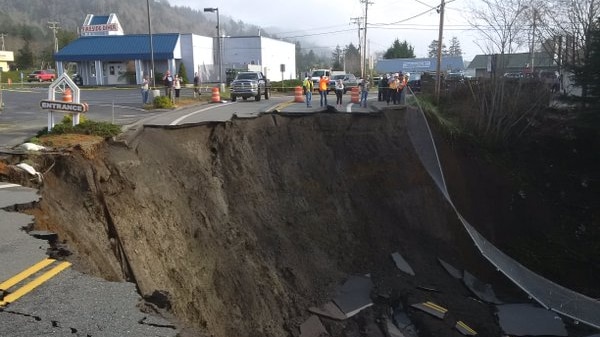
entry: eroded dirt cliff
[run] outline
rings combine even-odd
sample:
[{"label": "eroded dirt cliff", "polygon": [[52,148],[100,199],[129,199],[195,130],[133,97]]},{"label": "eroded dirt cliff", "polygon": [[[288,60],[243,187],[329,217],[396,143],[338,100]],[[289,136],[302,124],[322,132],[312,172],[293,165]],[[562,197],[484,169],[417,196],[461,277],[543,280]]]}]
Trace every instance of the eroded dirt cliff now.
[{"label": "eroded dirt cliff", "polygon": [[[168,294],[172,313],[206,336],[298,336],[298,325],[308,317],[307,307],[321,305],[331,299],[337,286],[352,274],[370,274],[375,286],[375,306],[344,322],[324,319],[325,325],[333,336],[356,336],[388,314],[390,306],[432,300],[451,309],[449,319],[439,320],[413,310],[409,313],[423,336],[456,336],[452,319],[467,321],[483,336],[499,336],[499,330],[491,306],[472,299],[464,286],[441,268],[436,258],[442,258],[508,290],[502,278],[479,256],[454,214],[419,162],[405,130],[404,109],[368,116],[329,114],[299,117],[264,115],[258,118],[175,129],[147,128],[125,142],[100,143],[95,149],[45,157],[46,172],[36,226],[56,231],[74,253],[70,258],[78,269],[109,279],[135,281],[141,294],[148,296],[157,291]],[[417,276],[409,276],[397,270],[389,254],[399,251],[411,264]],[[436,288],[436,292],[419,290],[417,286]]]}]

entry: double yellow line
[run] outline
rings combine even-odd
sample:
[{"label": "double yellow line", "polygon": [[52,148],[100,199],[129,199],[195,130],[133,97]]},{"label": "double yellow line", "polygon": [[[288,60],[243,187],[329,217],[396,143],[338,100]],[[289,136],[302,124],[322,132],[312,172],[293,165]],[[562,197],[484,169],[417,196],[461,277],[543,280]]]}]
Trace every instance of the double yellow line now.
[{"label": "double yellow line", "polygon": [[[60,262],[58,264],[24,285],[13,292],[8,292],[10,293],[0,300],[0,307],[6,306],[6,305],[15,301],[33,290],[62,271],[71,266],[71,263],[67,262]],[[57,261],[49,258],[41,261],[23,271],[0,284],[0,290],[8,291],[11,288],[32,276]]]}]

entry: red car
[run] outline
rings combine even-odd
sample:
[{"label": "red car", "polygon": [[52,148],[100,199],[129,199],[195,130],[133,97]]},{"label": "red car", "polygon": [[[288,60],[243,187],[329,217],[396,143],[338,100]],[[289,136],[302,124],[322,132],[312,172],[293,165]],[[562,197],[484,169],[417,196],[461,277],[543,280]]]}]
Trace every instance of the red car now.
[{"label": "red car", "polygon": [[28,75],[27,81],[30,82],[37,81],[35,82],[53,81],[56,79],[56,75],[54,71],[52,70],[38,70]]}]

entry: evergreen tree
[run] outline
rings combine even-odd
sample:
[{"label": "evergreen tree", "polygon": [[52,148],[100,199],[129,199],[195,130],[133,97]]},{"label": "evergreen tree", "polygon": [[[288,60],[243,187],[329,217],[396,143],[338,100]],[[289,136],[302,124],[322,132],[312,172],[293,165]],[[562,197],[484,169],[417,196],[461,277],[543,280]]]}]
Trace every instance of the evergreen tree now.
[{"label": "evergreen tree", "polygon": [[338,44],[332,53],[332,69],[335,70],[342,70],[343,68],[343,62],[344,52],[340,47]]},{"label": "evergreen tree", "polygon": [[30,47],[29,42],[26,42],[23,48],[22,48],[18,51],[16,56],[15,61],[16,64],[19,69],[25,69],[32,68],[34,64],[33,56],[33,52],[32,52]]},{"label": "evergreen tree", "polygon": [[182,85],[186,83],[189,83],[187,76],[187,72],[184,64],[182,63],[181,62],[179,69],[178,74],[180,78],[181,82]]},{"label": "evergreen tree", "polygon": [[403,58],[414,58],[416,57],[414,53],[414,47],[408,44],[406,40],[401,43],[397,38],[393,44],[385,53],[383,57],[384,59]]},{"label": "evergreen tree", "polygon": [[460,44],[460,42],[457,37],[452,37],[451,41],[450,42],[450,46],[448,50],[448,55],[453,56],[461,56],[462,54],[462,50]]},{"label": "evergreen tree", "polygon": [[[437,57],[438,51],[438,41],[436,40],[432,40],[432,41],[428,47],[428,57],[433,58]],[[450,54],[449,53],[445,44],[443,42],[442,45],[442,56],[446,56]]]},{"label": "evergreen tree", "polygon": [[360,53],[357,47],[351,43],[346,46],[345,58],[346,70],[347,73],[359,74],[361,73],[360,60]]},{"label": "evergreen tree", "polygon": [[591,29],[589,49],[589,56],[584,64],[573,66],[572,68],[574,75],[574,80],[576,84],[583,87],[587,85],[587,95],[586,100],[593,105],[597,105],[600,104],[600,20],[598,20]]}]

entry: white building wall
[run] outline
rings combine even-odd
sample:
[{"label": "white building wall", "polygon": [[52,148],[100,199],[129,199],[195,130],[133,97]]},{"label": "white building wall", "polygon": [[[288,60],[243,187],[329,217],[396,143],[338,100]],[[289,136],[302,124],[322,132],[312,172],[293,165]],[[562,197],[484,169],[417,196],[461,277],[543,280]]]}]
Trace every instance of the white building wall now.
[{"label": "white building wall", "polygon": [[269,38],[261,37],[262,62],[263,70],[268,78],[275,81],[280,81],[282,78],[282,74],[280,70],[280,65],[285,63],[285,71],[283,74],[283,78],[287,80],[296,78],[295,44]]},{"label": "white building wall", "polygon": [[285,64],[286,70],[284,74],[285,79],[295,78],[296,67],[295,56],[295,44],[259,36],[250,36],[248,37],[227,37],[223,38],[223,53],[224,71],[228,68],[245,68],[249,64],[256,64],[261,65],[261,69],[270,80],[281,80],[280,64]]},{"label": "white building wall", "polygon": [[194,73],[197,72],[200,74],[201,82],[213,82],[217,80],[216,78],[213,43],[213,38],[191,34],[182,34],[180,37],[180,45],[181,61],[185,66],[187,73],[188,80],[193,84]]},{"label": "white building wall", "polygon": [[260,41],[258,37],[226,37],[222,39],[223,43],[223,57],[224,69],[231,68],[244,68],[249,64],[261,64],[261,58]]}]

